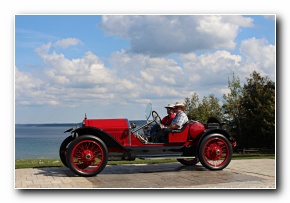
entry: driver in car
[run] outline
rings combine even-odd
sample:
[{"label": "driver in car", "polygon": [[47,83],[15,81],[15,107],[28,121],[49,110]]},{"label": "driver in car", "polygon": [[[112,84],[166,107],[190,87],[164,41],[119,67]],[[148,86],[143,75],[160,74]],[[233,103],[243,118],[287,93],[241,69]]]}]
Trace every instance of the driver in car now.
[{"label": "driver in car", "polygon": [[184,124],[188,122],[188,118],[186,114],[184,112],[186,108],[184,104],[181,102],[176,102],[175,107],[174,105],[174,110],[176,114],[176,115],[169,126],[164,125],[166,126],[163,127],[168,128],[172,130],[177,129],[181,129]]},{"label": "driver in car", "polygon": [[149,129],[149,126],[147,126],[143,127],[144,135],[145,136],[141,135],[140,139],[144,142],[152,141],[150,134],[151,135],[155,133],[161,129],[161,126],[169,126],[172,122],[175,117],[175,115],[174,104],[168,104],[168,105],[164,107],[167,111],[167,115],[160,121],[160,124],[156,124],[151,127],[151,129]]},{"label": "driver in car", "polygon": [[182,128],[184,124],[188,122],[188,118],[186,114],[184,112],[186,108],[184,104],[181,102],[176,102],[176,103],[174,106],[175,116],[170,125],[164,125],[160,124],[161,129],[157,131],[158,132],[152,134],[153,140],[155,142],[166,142],[166,135],[173,130],[177,130]]},{"label": "driver in car", "polygon": [[161,120],[160,125],[158,124],[154,125],[151,129],[150,134],[154,133],[155,132],[162,126],[169,126],[172,122],[175,117],[175,115],[174,104],[169,104],[166,106],[165,107],[167,111],[167,116],[166,116]]}]

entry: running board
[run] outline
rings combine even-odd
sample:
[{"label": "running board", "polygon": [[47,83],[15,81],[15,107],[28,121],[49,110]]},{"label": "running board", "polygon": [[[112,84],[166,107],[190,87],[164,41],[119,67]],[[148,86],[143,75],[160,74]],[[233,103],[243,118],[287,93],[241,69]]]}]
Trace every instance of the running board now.
[{"label": "running board", "polygon": [[192,159],[197,157],[194,156],[168,156],[164,157],[135,157],[143,160],[156,159],[156,160],[159,159]]}]

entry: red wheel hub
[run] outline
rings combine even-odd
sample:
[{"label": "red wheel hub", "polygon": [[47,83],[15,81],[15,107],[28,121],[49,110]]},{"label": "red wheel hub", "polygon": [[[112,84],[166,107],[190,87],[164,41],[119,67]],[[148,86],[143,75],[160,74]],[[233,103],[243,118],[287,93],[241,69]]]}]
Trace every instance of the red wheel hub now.
[{"label": "red wheel hub", "polygon": [[208,159],[213,160],[219,160],[221,158],[222,154],[222,150],[221,146],[217,145],[219,144],[214,143],[212,145],[211,143],[208,147],[205,155]]},{"label": "red wheel hub", "polygon": [[82,160],[85,161],[85,162],[94,160],[94,156],[92,151],[90,150],[84,150],[82,153]]}]

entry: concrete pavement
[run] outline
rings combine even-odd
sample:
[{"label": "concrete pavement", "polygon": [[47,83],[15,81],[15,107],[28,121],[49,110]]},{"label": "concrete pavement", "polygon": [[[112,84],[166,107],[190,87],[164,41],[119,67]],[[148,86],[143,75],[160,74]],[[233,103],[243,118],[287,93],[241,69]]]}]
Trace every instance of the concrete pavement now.
[{"label": "concrete pavement", "polygon": [[273,159],[249,159],[247,160],[232,160],[228,167],[220,171],[211,171],[206,169],[199,163],[195,166],[184,166],[178,162],[174,163],[140,165],[108,165],[101,173],[94,177],[79,177],[72,173],[69,168],[61,167],[33,168],[27,169],[15,169],[15,189],[36,189],[40,188],[47,189],[54,189],[59,188],[70,189],[75,188],[79,189],[86,188],[123,188],[131,189],[140,188],[144,189],[149,188],[170,188],[184,188],[188,189],[192,188],[207,189],[205,188],[226,189],[234,188],[245,189],[276,189],[276,161]]}]

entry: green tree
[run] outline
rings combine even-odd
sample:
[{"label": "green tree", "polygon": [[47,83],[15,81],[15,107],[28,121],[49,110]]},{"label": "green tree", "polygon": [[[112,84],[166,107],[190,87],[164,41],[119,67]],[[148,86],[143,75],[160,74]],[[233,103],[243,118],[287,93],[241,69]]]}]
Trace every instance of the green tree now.
[{"label": "green tree", "polygon": [[185,100],[185,104],[187,108],[186,112],[189,119],[189,120],[193,120],[198,121],[202,123],[206,123],[209,117],[217,117],[221,118],[222,114],[221,106],[220,106],[218,98],[217,98],[212,94],[207,97],[202,98],[204,99],[200,102],[197,94],[192,95],[192,96],[191,100],[190,98],[186,98]]},{"label": "green tree", "polygon": [[275,83],[267,77],[261,77],[260,74],[255,71],[251,74],[251,78],[247,78],[247,82],[244,86],[243,91],[243,96],[241,99],[241,106],[240,117],[242,136],[241,144],[245,147],[275,148]]},{"label": "green tree", "polygon": [[194,93],[191,98],[186,98],[185,100],[186,112],[185,112],[187,115],[189,120],[197,120],[198,116],[197,117],[198,113],[199,98],[198,95],[195,93]]},{"label": "green tree", "polygon": [[241,86],[239,77],[236,77],[234,73],[233,72],[232,80],[228,79],[228,87],[230,91],[228,94],[224,94],[223,96],[224,102],[222,106],[223,114],[223,120],[225,121],[227,128],[232,135],[236,138],[238,142],[241,138],[241,130],[240,117],[240,113],[241,109],[240,106],[242,95],[242,88]]},{"label": "green tree", "polygon": [[222,120],[226,122],[228,131],[237,139],[238,145],[241,148],[264,148],[275,149],[275,83],[267,77],[263,77],[255,71],[250,76],[250,78],[246,78],[246,82],[242,88],[239,77],[236,77],[233,73],[232,80],[228,80],[229,93],[223,95],[224,101],[222,107],[220,107],[219,100],[212,94],[205,98],[200,102],[197,94],[196,93],[190,98],[185,98],[185,103],[187,108],[186,112],[190,120],[200,121],[202,123],[206,123],[208,118],[213,116],[222,118]]},{"label": "green tree", "polygon": [[211,93],[208,97],[204,97],[201,103],[198,105],[199,119],[200,122],[205,123],[207,122],[208,118],[212,117],[216,117],[221,118],[222,114],[222,110],[220,105],[219,103],[219,99],[217,98],[212,94]]}]

